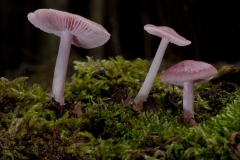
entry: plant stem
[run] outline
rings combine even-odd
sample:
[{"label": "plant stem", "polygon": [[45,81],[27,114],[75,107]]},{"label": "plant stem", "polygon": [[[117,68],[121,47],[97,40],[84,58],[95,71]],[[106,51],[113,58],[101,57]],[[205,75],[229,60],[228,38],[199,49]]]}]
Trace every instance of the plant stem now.
[{"label": "plant stem", "polygon": [[64,103],[64,96],[65,82],[67,69],[69,56],[71,47],[72,40],[72,36],[73,37],[71,33],[67,31],[62,31],[61,33],[61,37],[60,44],[57,57],[54,74],[52,88],[52,95],[56,101],[60,103],[60,105],[63,105]]},{"label": "plant stem", "polygon": [[169,42],[168,40],[163,38],[160,43],[159,47],[154,58],[148,73],[144,82],[139,92],[136,97],[135,96],[134,102],[138,108],[139,103],[142,101],[142,102],[146,101],[149,93],[152,87],[152,86],[157,74],[160,67],[161,61],[162,63],[163,56],[167,47]]},{"label": "plant stem", "polygon": [[183,115],[184,119],[190,120],[194,118],[194,85],[193,81],[188,81],[190,82],[184,82],[183,91]]}]

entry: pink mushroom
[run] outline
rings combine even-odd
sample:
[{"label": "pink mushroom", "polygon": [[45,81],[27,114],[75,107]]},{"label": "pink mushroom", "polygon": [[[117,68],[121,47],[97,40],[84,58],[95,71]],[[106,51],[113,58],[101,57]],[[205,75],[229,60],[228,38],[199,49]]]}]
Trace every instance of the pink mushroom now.
[{"label": "pink mushroom", "polygon": [[73,44],[79,47],[86,48],[86,49],[93,48],[100,46],[107,42],[110,38],[110,34],[100,25],[94,22],[82,17],[81,16],[65,12],[52,9],[40,9],[28,14],[28,20],[36,27],[48,33],[55,34],[61,38],[55,68],[52,87],[52,95],[54,99],[62,105],[64,104],[64,93],[65,83],[67,68],[68,60],[70,52],[71,44]]},{"label": "pink mushroom", "polygon": [[214,77],[217,73],[217,70],[211,65],[204,62],[191,60],[186,60],[176,64],[165,71],[161,78],[162,82],[183,87],[183,113],[184,121],[192,124],[196,124],[195,120],[194,119],[194,86],[198,84],[204,83],[208,81]]},{"label": "pink mushroom", "polygon": [[144,28],[147,32],[151,34],[162,38],[158,49],[152,63],[148,73],[144,82],[140,90],[134,100],[134,103],[138,108],[141,101],[142,102],[146,101],[147,98],[154,81],[159,69],[164,54],[169,42],[173,43],[179,46],[185,46],[190,44],[192,43],[188,40],[187,40],[181,36],[172,29],[168,27],[164,26],[156,26],[149,24],[148,24],[144,26]]}]

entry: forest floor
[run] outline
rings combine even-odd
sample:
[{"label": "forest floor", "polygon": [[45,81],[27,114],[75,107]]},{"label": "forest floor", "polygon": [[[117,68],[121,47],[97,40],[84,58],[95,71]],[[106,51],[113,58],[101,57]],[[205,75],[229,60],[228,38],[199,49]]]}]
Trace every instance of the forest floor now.
[{"label": "forest floor", "polygon": [[[121,56],[107,60],[93,60],[89,58],[84,62],[74,61],[74,73],[65,88],[65,105],[61,106],[49,96],[50,88],[39,84],[29,85],[27,77],[21,77],[11,80],[0,78],[0,159],[72,159],[178,159],[240,159],[240,89],[240,69],[229,66],[220,67],[218,75],[207,83],[195,86],[195,118],[198,125],[194,126],[184,123],[182,116],[182,90],[178,87],[165,84],[160,81],[161,76],[164,71],[159,72],[154,83],[148,99],[143,104],[140,110],[135,110],[133,106],[133,99],[139,90],[148,70],[148,62],[141,59],[130,61],[124,60]],[[44,77],[50,79],[52,77]]]}]

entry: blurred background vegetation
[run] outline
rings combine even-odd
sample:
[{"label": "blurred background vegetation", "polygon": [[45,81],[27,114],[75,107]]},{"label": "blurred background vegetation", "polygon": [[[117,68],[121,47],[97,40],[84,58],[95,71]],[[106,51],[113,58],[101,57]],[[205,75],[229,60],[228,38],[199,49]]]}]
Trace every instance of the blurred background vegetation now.
[{"label": "blurred background vegetation", "polygon": [[51,85],[56,56],[58,51],[59,37],[44,32],[33,26],[27,19],[27,14],[41,8],[52,8],[77,14],[101,24],[106,28],[111,35],[110,40],[101,47],[88,50],[72,46],[69,66],[68,79],[73,75],[73,66],[72,61],[77,60],[84,61],[86,56],[90,56],[94,59],[105,59],[119,55],[123,56],[126,59],[132,60],[138,57],[151,61],[154,56],[160,42],[160,38],[150,35],[143,29],[144,25],[149,24],[169,26],[181,35],[192,42],[191,46],[181,47],[169,43],[161,68],[165,69],[171,65],[185,59],[191,59],[204,61],[214,64],[217,68],[225,64],[234,64],[238,67],[240,56],[240,0],[219,1],[215,0],[210,1],[204,0],[0,0],[0,34],[1,38],[0,49],[0,75],[10,79],[21,76],[29,76],[29,83],[39,83],[47,86]]}]

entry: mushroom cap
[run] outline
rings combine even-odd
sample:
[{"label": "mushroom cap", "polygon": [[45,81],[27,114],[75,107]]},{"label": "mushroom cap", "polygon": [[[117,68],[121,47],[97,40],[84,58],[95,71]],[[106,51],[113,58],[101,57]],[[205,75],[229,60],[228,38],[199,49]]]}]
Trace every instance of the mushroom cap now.
[{"label": "mushroom cap", "polygon": [[211,65],[207,63],[199,61],[190,60],[186,60],[174,65],[165,71],[161,78],[161,80],[162,82],[175,85],[180,86],[182,87],[184,82],[191,81],[195,82],[194,83],[194,85],[200,84],[208,81],[214,77],[217,73],[217,70]]},{"label": "mushroom cap", "polygon": [[156,36],[163,38],[168,39],[168,41],[175,44],[179,46],[185,46],[191,44],[191,41],[188,40],[181,36],[175,31],[173,29],[166,26],[157,26],[150,24],[148,24],[144,26],[144,29],[149,33]]},{"label": "mushroom cap", "polygon": [[30,22],[36,27],[48,33],[51,33],[56,35],[60,37],[62,31],[66,31],[70,32],[73,36],[72,44],[84,48],[94,48],[102,45],[108,41],[110,37],[110,35],[104,27],[92,21],[78,15],[73,14],[66,12],[56,10],[52,9],[39,9],[32,13],[29,13],[27,17]]}]

